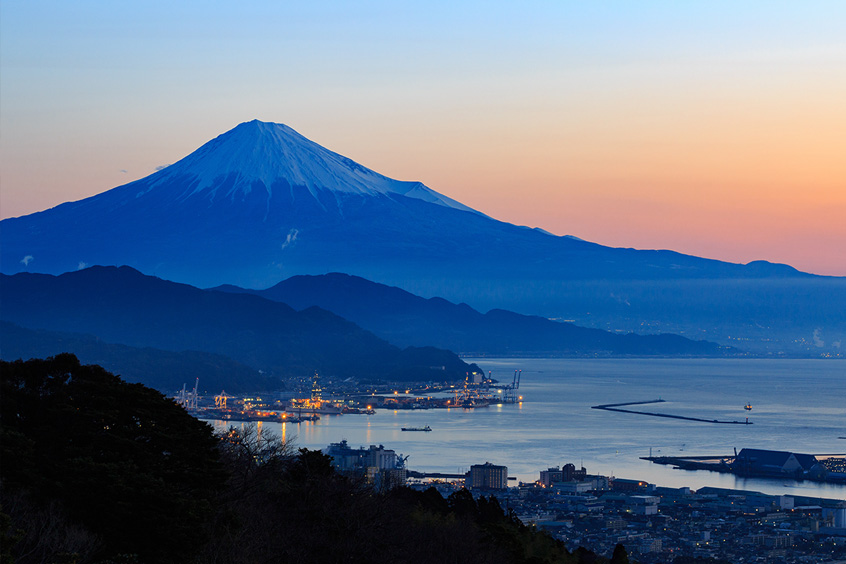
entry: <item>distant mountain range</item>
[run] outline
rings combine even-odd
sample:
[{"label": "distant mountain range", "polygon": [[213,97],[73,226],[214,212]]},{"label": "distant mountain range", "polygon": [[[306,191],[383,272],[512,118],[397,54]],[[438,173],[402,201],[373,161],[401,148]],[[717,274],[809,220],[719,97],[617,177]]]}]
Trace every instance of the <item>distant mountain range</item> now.
[{"label": "distant mountain range", "polygon": [[278,389],[284,385],[280,378],[264,374],[222,355],[197,351],[168,351],[160,349],[131,347],[126,345],[107,343],[94,336],[80,334],[28,329],[0,320],[0,359],[10,361],[21,359],[46,358],[71,350],[83,364],[97,364],[117,374],[126,381],[133,383],[141,383],[170,394],[186,385],[190,391],[199,377],[200,393],[217,393],[224,390],[236,394]]},{"label": "distant mountain range", "polygon": [[298,310],[318,306],[347,319],[400,347],[431,345],[469,355],[596,356],[652,355],[667,356],[718,356],[737,355],[739,350],[704,341],[694,341],[675,335],[622,335],[502,310],[492,310],[483,315],[466,304],[457,305],[440,298],[425,299],[398,288],[372,282],[359,277],[336,273],[325,275],[292,277],[266,290],[252,290],[226,285],[214,289],[234,293],[249,293],[289,305]]},{"label": "distant mountain range", "polygon": [[425,297],[440,296],[456,303],[465,302],[480,311],[500,309],[573,321],[582,326],[642,333],[675,333],[761,352],[795,352],[825,355],[841,354],[841,344],[846,342],[846,278],[820,277],[800,272],[788,266],[759,261],[744,266],[664,251],[613,248],[498,221],[415,182],[394,181],[324,148],[283,125],[253,121],[238,125],[174,164],[150,176],[83,200],[63,204],[49,210],[0,222],[0,271],[9,274],[25,271],[58,274],[91,265],[128,265],[155,276],[203,287],[231,284],[248,288],[266,288],[293,275],[344,272],[401,288]]},{"label": "distant mountain range", "polygon": [[[105,343],[174,352],[195,351],[219,355],[264,374],[253,373],[253,382],[247,382],[243,369],[236,369],[243,387],[266,388],[270,376],[278,379],[291,376],[310,377],[316,369],[324,376],[351,377],[373,380],[462,380],[467,371],[478,368],[464,362],[451,352],[430,347],[398,348],[328,311],[315,307],[298,312],[287,305],[251,295],[240,295],[204,290],[147,276],[129,267],[93,267],[59,276],[36,274],[0,275],[0,291],[3,297],[0,320],[41,333],[19,334],[18,339],[32,338],[37,340],[15,344],[21,350],[48,350],[43,341],[65,349],[53,353],[87,351],[93,336]],[[128,359],[114,369],[124,374],[133,363]],[[60,343],[52,332],[73,333]],[[115,353],[111,351],[94,350],[89,356]],[[184,374],[176,374],[176,383],[184,382]],[[202,362],[213,362],[212,357],[205,355]],[[4,338],[3,357],[7,358]]]}]

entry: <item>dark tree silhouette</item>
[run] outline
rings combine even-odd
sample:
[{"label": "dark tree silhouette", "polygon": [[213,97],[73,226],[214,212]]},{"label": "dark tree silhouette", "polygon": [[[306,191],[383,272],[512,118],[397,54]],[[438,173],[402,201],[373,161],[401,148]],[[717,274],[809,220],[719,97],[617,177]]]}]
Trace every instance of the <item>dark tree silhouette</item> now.
[{"label": "dark tree silhouette", "polygon": [[48,359],[0,364],[0,504],[0,564],[40,562],[87,564],[145,564],[149,563],[258,564],[285,562],[333,563],[344,562],[531,564],[577,564],[597,561],[592,553],[569,554],[562,543],[507,514],[494,497],[475,497],[463,489],[445,499],[434,489],[422,492],[403,487],[380,492],[361,477],[348,477],[335,472],[330,458],[318,451],[294,450],[275,436],[250,425],[215,436],[209,426],[193,418],[171,400],[144,386],[126,383],[97,366],[83,366],[70,354]]},{"label": "dark tree silhouette", "polygon": [[205,541],[203,517],[214,512],[213,500],[226,478],[218,461],[217,442],[208,426],[156,391],[137,384],[128,384],[97,366],[82,366],[74,355],[64,354],[45,360],[3,362],[0,402],[0,446],[3,507],[17,523],[27,522],[27,534],[19,542],[20,556],[40,544],[39,552],[52,550],[32,528],[39,519],[41,529],[51,520],[74,525],[52,527],[53,547],[60,552],[73,551],[70,537],[92,536],[101,540],[95,554],[135,553],[145,560],[161,562],[183,562]]},{"label": "dark tree silhouette", "polygon": [[613,552],[610,564],[629,564],[629,560],[627,552],[622,544],[617,544]]}]

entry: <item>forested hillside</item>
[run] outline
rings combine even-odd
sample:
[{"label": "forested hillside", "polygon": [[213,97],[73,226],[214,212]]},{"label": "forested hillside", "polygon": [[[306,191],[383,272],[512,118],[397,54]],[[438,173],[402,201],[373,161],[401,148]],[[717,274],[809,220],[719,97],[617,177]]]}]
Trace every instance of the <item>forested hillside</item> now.
[{"label": "forested hillside", "polygon": [[170,563],[381,562],[434,563],[457,562],[512,563],[577,563],[606,561],[583,549],[571,555],[560,542],[523,524],[503,511],[494,497],[474,499],[465,489],[445,499],[433,489],[423,492],[402,488],[380,493],[364,482],[336,474],[329,458],[317,451],[299,450],[253,428],[216,437],[209,426],[195,419],[161,393],[138,384],[128,384],[97,366],[83,366],[73,355],[65,354],[43,360],[2,362],[0,500],[0,543],[3,563]]}]

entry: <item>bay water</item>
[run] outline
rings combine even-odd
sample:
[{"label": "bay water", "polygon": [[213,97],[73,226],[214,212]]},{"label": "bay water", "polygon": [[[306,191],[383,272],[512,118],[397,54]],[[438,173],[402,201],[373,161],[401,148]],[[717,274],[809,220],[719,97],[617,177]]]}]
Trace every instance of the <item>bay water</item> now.
[{"label": "bay water", "polygon": [[[706,486],[753,490],[771,494],[791,494],[846,499],[846,486],[787,480],[754,479],[704,471],[685,471],[639,459],[650,454],[669,456],[730,455],[744,447],[816,454],[846,454],[846,404],[846,360],[676,359],[516,359],[468,358],[503,383],[510,383],[515,370],[522,370],[521,403],[497,405],[478,409],[379,410],[373,415],[322,416],[319,421],[296,424],[262,423],[262,430],[271,431],[298,448],[320,449],[346,438],[351,447],[382,445],[408,457],[407,467],[423,472],[464,473],[470,465],[488,462],[508,466],[509,475],[527,483],[538,479],[540,470],[569,463],[586,467],[589,473],[641,480],[663,486],[700,488]],[[706,419],[752,421],[751,425],[716,424],[590,409],[595,405],[660,399],[665,402],[631,407],[631,409]],[[420,427],[431,426],[432,432],[403,432],[401,427]],[[233,423],[212,421],[218,431]]]}]

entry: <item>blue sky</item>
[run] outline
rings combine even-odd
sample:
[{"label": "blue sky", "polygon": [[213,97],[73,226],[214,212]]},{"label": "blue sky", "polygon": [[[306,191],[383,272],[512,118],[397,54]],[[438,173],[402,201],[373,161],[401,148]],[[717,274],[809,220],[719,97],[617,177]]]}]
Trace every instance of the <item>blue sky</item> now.
[{"label": "blue sky", "polygon": [[612,245],[671,249],[736,262],[764,259],[822,273],[846,275],[846,133],[846,4],[839,2],[434,2],[175,2],[57,2],[5,0],[0,8],[0,215],[22,215],[88,196],[149,174],[241,122],[255,118],[285,123],[317,142],[393,178],[415,180],[497,218]]}]

